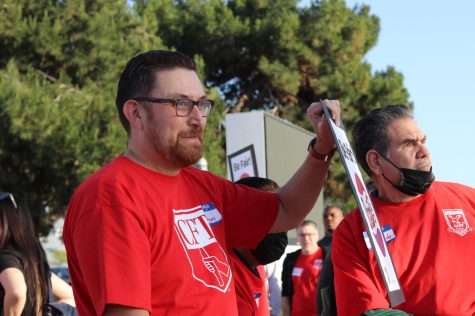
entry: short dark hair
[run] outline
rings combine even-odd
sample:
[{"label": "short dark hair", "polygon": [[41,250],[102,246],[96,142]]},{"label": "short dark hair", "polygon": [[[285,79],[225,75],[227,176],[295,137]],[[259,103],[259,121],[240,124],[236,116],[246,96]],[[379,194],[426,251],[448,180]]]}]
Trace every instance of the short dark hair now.
[{"label": "short dark hair", "polygon": [[163,70],[169,70],[177,68],[181,68],[196,71],[196,63],[189,57],[179,52],[162,50],[152,50],[135,56],[129,60],[119,79],[116,100],[116,105],[118,112],[120,121],[128,134],[130,131],[130,126],[128,121],[123,112],[123,107],[126,101],[138,96],[147,96],[154,87],[158,84],[156,81],[156,72]]},{"label": "short dark hair", "polygon": [[240,179],[234,183],[239,184],[240,184],[255,188],[264,191],[275,191],[279,189],[279,187],[277,183],[271,179],[258,177],[248,177]]},{"label": "short dark hair", "polygon": [[342,212],[343,214],[343,212],[340,207],[337,207],[339,206],[332,204],[330,204],[326,206],[323,211],[323,214],[328,211],[332,209],[337,209],[341,211],[339,212]]},{"label": "short dark hair", "polygon": [[368,175],[371,176],[371,171],[366,160],[366,155],[369,150],[375,150],[384,155],[387,154],[389,142],[389,138],[387,128],[395,120],[407,118],[413,118],[411,111],[404,105],[389,105],[382,108],[375,109],[371,111],[357,122],[354,127],[352,132],[353,140],[353,146],[357,160]]}]

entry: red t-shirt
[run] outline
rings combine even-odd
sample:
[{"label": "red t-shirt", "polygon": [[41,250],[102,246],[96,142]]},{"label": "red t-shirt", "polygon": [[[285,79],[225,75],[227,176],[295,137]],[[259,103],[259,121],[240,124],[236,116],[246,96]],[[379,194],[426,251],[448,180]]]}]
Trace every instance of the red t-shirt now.
[{"label": "red t-shirt", "polygon": [[315,253],[308,255],[301,253],[298,256],[292,271],[292,282],[293,290],[291,310],[291,316],[298,316],[317,315],[316,296],[317,283],[323,262],[323,253],[322,248],[319,247]]},{"label": "red t-shirt", "polygon": [[256,266],[259,276],[258,277],[248,269],[244,263],[240,260],[232,249],[229,253],[229,257],[231,258],[237,300],[238,312],[239,316],[270,316],[268,293],[267,276],[263,266]]},{"label": "red t-shirt", "polygon": [[[457,184],[434,182],[428,192],[406,203],[390,203],[371,197],[381,226],[389,225],[390,230],[385,233],[388,237],[387,243],[406,302],[394,308],[416,315],[475,315],[475,271],[473,261],[475,257],[475,233],[472,228],[475,223],[475,189]],[[364,226],[359,211],[354,209],[339,225],[333,236],[332,255],[334,266],[336,294],[338,313],[342,315],[360,315],[368,310],[379,308],[389,308],[389,302],[382,278],[372,250],[368,250],[363,237]]]},{"label": "red t-shirt", "polygon": [[77,307],[80,315],[102,315],[106,304],[116,304],[149,310],[152,315],[237,315],[235,294],[227,247],[253,248],[269,230],[276,217],[279,203],[275,194],[237,185],[209,173],[191,167],[183,168],[178,176],[168,176],[157,173],[120,156],[91,176],[76,190],[68,207],[63,234]]}]

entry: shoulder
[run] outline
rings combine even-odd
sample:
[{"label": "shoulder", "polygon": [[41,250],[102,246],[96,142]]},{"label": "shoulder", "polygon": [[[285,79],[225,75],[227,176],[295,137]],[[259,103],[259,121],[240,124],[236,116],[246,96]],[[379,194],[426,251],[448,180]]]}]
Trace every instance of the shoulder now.
[{"label": "shoulder", "polygon": [[475,204],[475,188],[460,184],[456,183],[446,182],[437,182],[439,181],[433,183],[429,190],[426,194],[428,199],[444,203],[457,204]]},{"label": "shoulder", "polygon": [[[344,228],[349,229],[357,227],[359,227],[363,224],[361,214],[359,208],[355,207],[347,216],[346,215],[340,224],[336,229],[336,231],[339,230],[344,230]],[[343,226],[340,225],[343,224]]]},{"label": "shoulder", "polygon": [[355,208],[346,216],[344,218],[335,230],[332,237],[332,246],[333,248],[343,242],[350,243],[354,243],[354,239],[355,240],[359,239],[363,231],[365,230],[363,220],[359,209]]},{"label": "shoulder", "polygon": [[323,247],[323,248],[327,247],[331,247],[332,239],[328,236],[326,236],[324,237],[317,242],[319,246]]},{"label": "shoulder", "polygon": [[286,261],[288,262],[289,261],[295,260],[300,254],[301,253],[301,249],[299,249],[295,251],[287,254],[285,260]]},{"label": "shoulder", "polygon": [[22,270],[15,267],[10,267],[5,269],[0,272],[0,282],[5,292],[13,292],[15,288],[17,293],[20,292],[17,290],[24,290],[24,295],[26,295],[26,285],[25,278],[24,274]]},{"label": "shoulder", "polygon": [[8,247],[3,249],[0,252],[0,273],[4,270],[9,268],[13,268],[22,269],[23,267],[22,261],[20,253],[12,248]]},{"label": "shoulder", "polygon": [[328,237],[330,236],[325,236],[324,238],[320,239],[317,243],[323,251],[324,256],[326,256],[329,252],[331,248],[332,244],[332,238]]},{"label": "shoulder", "polygon": [[442,191],[442,192],[451,193],[457,195],[470,194],[474,194],[475,192],[475,188],[461,184],[457,183],[435,181],[431,187],[431,190],[434,191],[438,193]]},{"label": "shoulder", "polygon": [[82,197],[83,193],[88,195],[92,192],[98,193],[101,187],[109,185],[120,186],[121,180],[124,176],[120,176],[129,173],[128,169],[124,160],[126,160],[124,157],[120,156],[110,162],[94,172],[87,177],[76,189],[72,196],[72,201],[76,198]]}]

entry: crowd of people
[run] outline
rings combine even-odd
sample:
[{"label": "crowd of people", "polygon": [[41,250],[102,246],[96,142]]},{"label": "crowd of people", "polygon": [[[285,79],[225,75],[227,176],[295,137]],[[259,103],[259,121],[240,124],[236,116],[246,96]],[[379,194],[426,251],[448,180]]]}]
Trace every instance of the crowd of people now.
[{"label": "crowd of people", "polygon": [[[128,136],[127,150],[86,179],[75,191],[68,206],[63,233],[74,294],[69,286],[50,273],[42,248],[36,238],[26,204],[10,193],[0,195],[0,278],[3,315],[40,315],[45,306],[55,300],[76,307],[79,315],[269,315],[274,297],[269,298],[265,267],[283,255],[287,242],[286,232],[296,228],[300,249],[285,255],[281,277],[281,306],[283,315],[475,315],[475,276],[471,261],[475,254],[475,237],[472,226],[475,221],[475,189],[463,185],[435,181],[429,152],[425,144],[426,137],[415,122],[410,111],[404,105],[391,105],[371,111],[356,123],[352,132],[355,157],[372,182],[371,198],[398,276],[405,301],[397,306],[390,306],[387,288],[372,250],[365,241],[366,229],[359,209],[354,209],[345,218],[341,209],[334,205],[327,206],[323,213],[325,236],[320,240],[316,222],[306,219],[323,187],[335,148],[335,142],[321,102],[312,103],[306,111],[316,136],[309,144],[307,157],[292,177],[280,187],[270,179],[252,178],[234,183],[192,166],[202,157],[204,128],[214,102],[208,99],[192,59],[178,51],[147,51],[134,57],[128,62],[119,79],[116,103],[119,118]],[[340,108],[338,100],[324,100],[335,124],[340,126]]]}]

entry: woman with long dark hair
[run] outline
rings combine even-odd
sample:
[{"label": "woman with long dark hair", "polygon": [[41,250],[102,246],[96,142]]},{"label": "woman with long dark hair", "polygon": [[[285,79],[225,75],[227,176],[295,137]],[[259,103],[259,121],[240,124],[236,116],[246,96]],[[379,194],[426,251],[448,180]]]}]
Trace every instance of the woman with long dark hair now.
[{"label": "woman with long dark hair", "polygon": [[9,193],[2,193],[0,198],[0,299],[1,315],[12,315],[39,316],[43,314],[43,308],[49,297],[49,281],[51,279],[52,293],[57,300],[74,306],[72,288],[64,281],[50,272],[46,257],[40,243],[36,237],[30,212],[26,204]]}]

